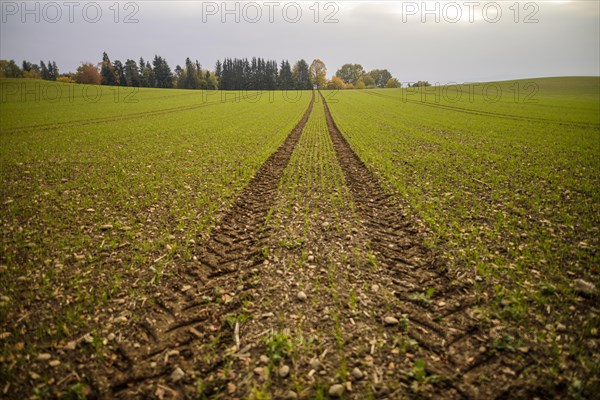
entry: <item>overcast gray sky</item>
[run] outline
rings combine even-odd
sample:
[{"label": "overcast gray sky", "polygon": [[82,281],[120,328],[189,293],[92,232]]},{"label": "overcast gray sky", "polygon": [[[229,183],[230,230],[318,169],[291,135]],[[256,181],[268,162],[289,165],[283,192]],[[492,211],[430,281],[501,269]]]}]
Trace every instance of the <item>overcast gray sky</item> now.
[{"label": "overcast gray sky", "polygon": [[600,75],[600,2],[595,0],[577,1],[535,1],[531,2],[499,1],[390,1],[386,2],[332,1],[257,1],[253,2],[147,1],[98,1],[94,2],[67,0],[31,2],[1,0],[0,59],[13,59],[19,64],[25,59],[34,62],[55,60],[61,72],[74,71],[82,61],[98,62],[105,50],[112,60],[151,59],[156,54],[164,56],[173,70],[188,57],[199,60],[203,67],[213,69],[217,59],[254,56],[294,62],[302,57],[309,62],[318,57],[327,64],[329,78],[343,63],[360,63],[367,70],[384,67],[403,82],[422,80],[441,83],[497,80],[546,76]]}]

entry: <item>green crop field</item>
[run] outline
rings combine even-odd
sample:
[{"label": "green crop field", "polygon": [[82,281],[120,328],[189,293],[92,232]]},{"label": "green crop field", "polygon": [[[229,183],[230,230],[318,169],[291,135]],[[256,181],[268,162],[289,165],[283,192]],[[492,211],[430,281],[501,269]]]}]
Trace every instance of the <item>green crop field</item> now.
[{"label": "green crop field", "polygon": [[[102,309],[112,297],[121,292],[130,293],[134,302],[138,293],[147,293],[160,282],[163,272],[171,273],[174,263],[185,263],[192,258],[192,243],[210,230],[220,211],[226,209],[264,161],[280,144],[307,106],[310,95],[302,92],[291,102],[280,93],[266,95],[238,92],[225,95],[184,91],[143,90],[118,99],[113,88],[61,84],[9,79],[1,81],[2,111],[0,140],[2,248],[1,290],[3,297],[0,318],[3,322],[3,354],[11,359],[15,344],[26,342],[26,352],[36,352],[52,343],[62,343],[98,327],[98,321],[104,318]],[[55,93],[64,93],[57,101],[49,100]],[[95,95],[91,102],[85,90]]]},{"label": "green crop field", "polygon": [[[600,223],[600,121],[599,106],[600,78],[550,78],[535,80],[497,83],[489,86],[500,88],[503,93],[513,93],[515,87],[536,86],[533,97],[516,102],[512,95],[494,102],[482,95],[468,96],[474,89],[468,85],[448,88],[446,97],[442,94],[437,97],[434,89],[413,88],[403,91],[377,90],[331,93],[330,100],[333,117],[355,151],[381,180],[389,192],[398,195],[399,201],[409,205],[428,230],[427,245],[443,252],[455,274],[470,274],[490,297],[490,317],[520,327],[522,336],[536,343],[550,343],[556,370],[564,370],[568,360],[574,360],[591,373],[598,374],[597,341],[600,321],[597,311],[591,313],[574,289],[578,277],[598,284]],[[456,93],[462,93],[462,101],[455,101]]]},{"label": "green crop field", "polygon": [[197,398],[328,398],[511,398],[556,397],[591,398],[600,388],[600,317],[597,303],[600,280],[600,77],[566,77],[422,88],[321,91],[298,91],[234,92],[122,88],[19,79],[0,79],[0,392],[11,398],[165,397],[178,393]]},{"label": "green crop field", "polygon": [[[507,92],[514,86],[536,85],[539,89],[533,99],[516,104],[509,95],[509,101],[488,102],[482,95],[468,100],[469,87],[462,86],[464,101],[456,102],[440,96],[438,100],[417,88],[400,91],[375,90],[334,93],[330,95],[331,108],[336,122],[356,152],[392,193],[396,193],[413,208],[430,231],[429,245],[444,248],[453,264],[481,275],[501,279],[500,294],[505,289],[514,289],[512,296],[530,295],[543,289],[556,294],[561,301],[571,291],[567,288],[574,275],[585,277],[596,276],[600,260],[597,252],[600,215],[600,164],[600,149],[598,103],[600,80],[596,78],[553,78],[493,84]],[[554,297],[534,297],[543,305]],[[532,282],[532,273],[539,276]]]}]

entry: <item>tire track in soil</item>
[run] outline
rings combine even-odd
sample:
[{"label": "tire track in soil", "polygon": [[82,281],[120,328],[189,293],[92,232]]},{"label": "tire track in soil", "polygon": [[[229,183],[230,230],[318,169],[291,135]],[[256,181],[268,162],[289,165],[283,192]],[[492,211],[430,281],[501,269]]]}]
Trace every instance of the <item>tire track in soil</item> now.
[{"label": "tire track in soil", "polygon": [[[369,393],[376,398],[426,397],[451,399],[528,398],[536,389],[518,388],[533,362],[533,356],[498,351],[494,343],[501,332],[479,318],[477,307],[480,303],[470,283],[457,283],[422,243],[422,237],[416,226],[383,191],[374,177],[352,150],[337,127],[323,98],[327,129],[346,186],[361,221],[351,222],[354,211],[346,204],[339,205],[336,217],[330,200],[320,197],[308,186],[300,186],[300,206],[318,207],[324,212],[318,221],[311,221],[308,239],[300,248],[281,247],[292,220],[276,222],[282,215],[277,206],[288,189],[280,183],[313,109],[314,95],[307,111],[281,147],[266,162],[200,250],[200,267],[189,269],[154,297],[153,303],[142,317],[133,341],[123,343],[118,357],[94,383],[102,398],[196,398],[199,381],[204,397],[223,399],[249,395],[253,387],[270,388],[276,398],[284,398],[286,391],[300,384],[298,398],[313,398],[319,385],[338,381],[335,374],[342,364],[360,366],[373,374],[363,380],[354,380],[355,392],[348,392],[349,398],[358,399]],[[292,366],[292,381],[274,377],[270,382],[256,372],[265,353],[264,334],[296,326],[295,332],[322,338],[307,354],[301,353],[287,360]],[[379,267],[371,269],[362,262],[351,261],[344,271],[344,254],[349,254],[351,247],[341,244],[339,234],[322,224],[322,220],[352,228],[354,244],[369,242]],[[374,282],[392,295],[388,301],[378,294],[360,298],[362,312],[349,311],[342,306],[351,291]],[[426,361],[426,372],[444,377],[442,381],[420,382],[418,389],[412,389],[411,360],[413,356]],[[297,266],[300,253],[312,248],[320,266],[328,259],[335,267],[327,272]],[[384,309],[397,315],[409,315],[409,330],[398,326],[383,326]],[[396,353],[395,339],[407,335],[419,345],[404,355]],[[293,302],[290,287],[309,287],[310,304]],[[230,316],[242,315],[248,300],[256,319],[240,327]],[[340,317],[340,340],[345,351],[338,354],[332,332],[337,330],[327,309]],[[378,336],[395,343],[373,353],[375,341],[369,341],[371,350],[360,344]],[[325,366],[315,383],[308,358],[318,356]],[[311,287],[310,280],[318,277],[331,279],[333,292]],[[435,294],[424,300],[421,295],[425,289],[435,289]],[[399,364],[386,374],[382,368],[390,362]],[[287,172],[304,176],[306,171]],[[235,340],[241,330],[241,345]],[[272,211],[275,219],[266,223]]]},{"label": "tire track in soil", "polygon": [[[436,397],[443,398],[488,399],[513,398],[530,398],[539,392],[539,388],[523,386],[523,380],[535,364],[533,354],[523,354],[501,351],[498,344],[502,337],[500,329],[480,318],[478,307],[483,301],[477,297],[472,281],[461,283],[446,271],[442,261],[423,247],[420,233],[397,205],[393,204],[376,179],[352,149],[337,126],[322,94],[327,123],[337,157],[355,205],[371,240],[371,247],[378,261],[392,276],[398,312],[408,315],[410,326],[408,333],[418,344],[420,349],[417,356],[426,361],[426,372],[444,377],[442,381],[434,384]],[[434,294],[430,297],[423,294],[429,289],[434,289]]]},{"label": "tire track in soil", "polygon": [[[251,287],[248,283],[242,287],[231,287],[235,281],[252,282],[251,277],[259,273],[254,267],[262,263],[261,244],[268,233],[263,227],[277,190],[280,179],[298,142],[303,129],[312,111],[315,98],[313,93],[309,106],[298,123],[275,153],[269,157],[237,199],[231,209],[221,220],[199,251],[200,266],[192,266],[170,286],[155,294],[149,311],[141,316],[133,342],[124,342],[120,345],[117,359],[103,372],[94,374],[94,385],[101,398],[158,398],[173,396],[180,398],[193,398],[196,393],[195,380],[209,375],[219,370],[236,349],[232,340],[235,328],[222,319],[240,307],[241,302],[248,298]],[[215,382],[213,387],[209,384],[203,387],[204,394],[209,396],[220,390],[219,383]],[[179,371],[188,371],[184,376],[178,377]]]}]

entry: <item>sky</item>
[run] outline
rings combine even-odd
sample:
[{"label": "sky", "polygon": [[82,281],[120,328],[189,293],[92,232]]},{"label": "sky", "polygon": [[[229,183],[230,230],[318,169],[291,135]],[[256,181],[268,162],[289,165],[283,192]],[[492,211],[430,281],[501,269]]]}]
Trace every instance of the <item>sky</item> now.
[{"label": "sky", "polygon": [[309,63],[318,58],[326,62],[328,78],[344,63],[359,63],[366,69],[387,69],[403,83],[421,80],[442,84],[551,76],[600,75],[600,1],[441,1],[242,1],[83,1],[65,0],[29,2],[0,0],[1,17],[0,34],[0,59],[27,60],[33,62],[54,60],[62,72],[74,71],[83,62],[99,63],[105,50],[112,60],[151,59],[157,54],[166,59],[172,69],[184,63],[186,57],[199,61],[204,68],[213,69],[217,59],[256,57],[294,62],[303,58]]}]

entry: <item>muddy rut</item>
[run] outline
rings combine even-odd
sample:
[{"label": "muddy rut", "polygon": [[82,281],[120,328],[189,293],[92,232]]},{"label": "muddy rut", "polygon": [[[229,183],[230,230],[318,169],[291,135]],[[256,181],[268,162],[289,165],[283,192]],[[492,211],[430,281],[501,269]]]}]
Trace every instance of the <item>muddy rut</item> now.
[{"label": "muddy rut", "polygon": [[100,398],[213,398],[217,399],[268,398],[445,398],[470,399],[527,398],[537,393],[535,388],[522,385],[535,373],[535,358],[531,351],[507,351],[502,329],[482,316],[485,298],[472,288],[475,283],[469,276],[455,276],[445,269],[443,260],[423,245],[423,233],[400,201],[385,192],[342,135],[321,95],[314,95],[307,110],[280,148],[269,158],[209,236],[198,244],[198,264],[190,265],[183,274],[164,283],[159,292],[136,312],[138,321],[133,332],[121,339],[119,351],[104,371],[94,372],[96,392]]}]

